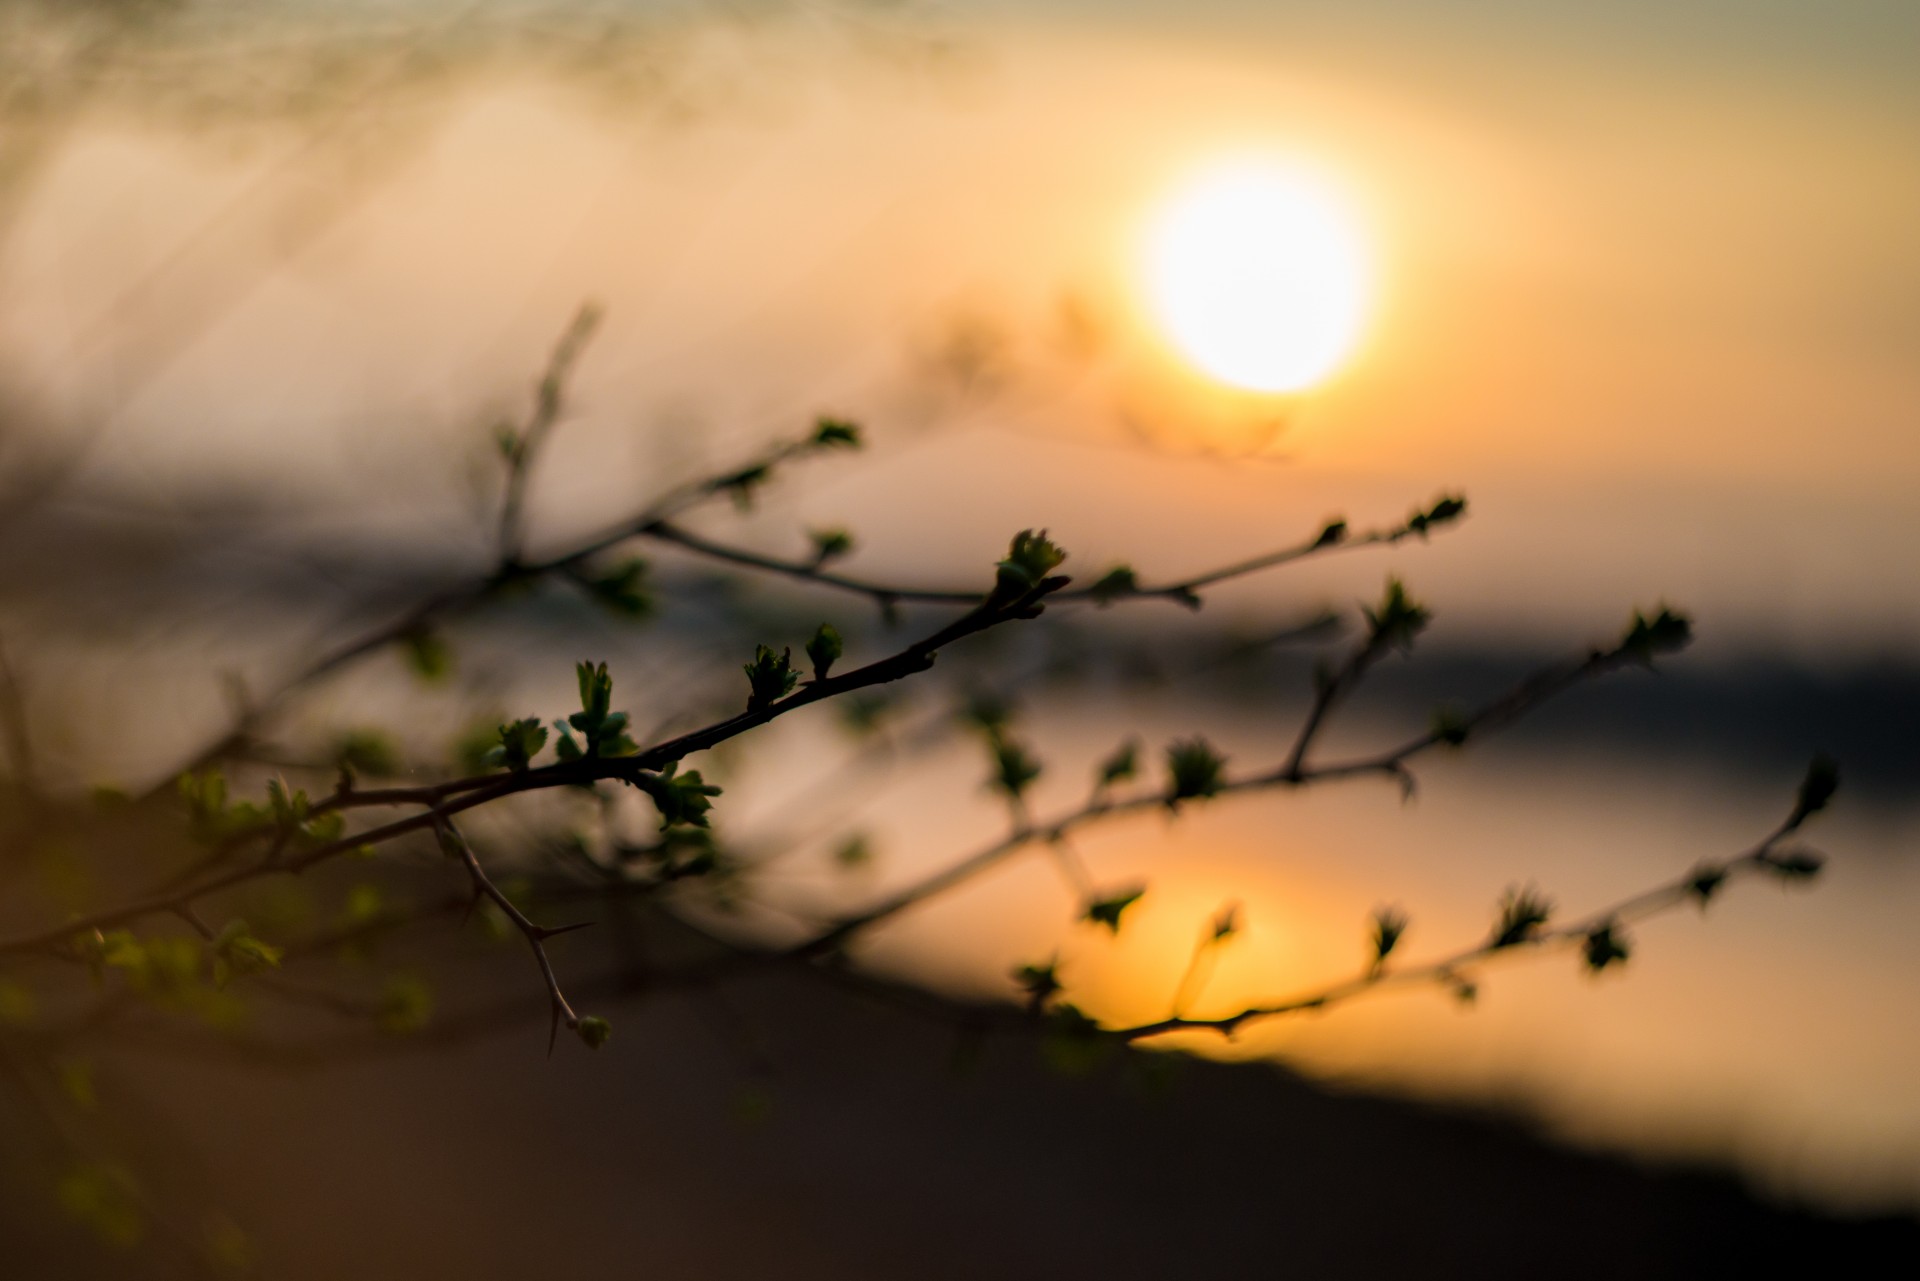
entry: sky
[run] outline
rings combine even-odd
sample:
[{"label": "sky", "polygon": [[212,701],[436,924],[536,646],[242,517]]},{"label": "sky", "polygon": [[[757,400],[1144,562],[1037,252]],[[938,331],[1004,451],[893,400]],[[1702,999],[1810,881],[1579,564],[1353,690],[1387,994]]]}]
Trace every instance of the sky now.
[{"label": "sky", "polygon": [[[404,58],[331,107],[278,120],[89,108],[38,163],[0,242],[0,362],[57,435],[88,439],[79,488],[107,516],[225,484],[285,511],[288,550],[459,541],[473,499],[467,461],[583,298],[607,311],[532,510],[550,535],[596,526],[641,488],[724,461],[823,409],[859,417],[877,437],[871,458],[774,502],[743,529],[775,549],[813,523],[852,523],[868,570],[952,579],[993,559],[1011,530],[1044,524],[1083,560],[1170,574],[1292,541],[1335,512],[1374,524],[1454,487],[1475,504],[1468,526],[1431,546],[1224,592],[1216,608],[1255,621],[1370,595],[1391,566],[1439,608],[1436,641],[1579,646],[1662,599],[1696,613],[1704,662],[1766,653],[1815,667],[1910,655],[1920,628],[1913,493],[1920,471],[1920,9],[1910,4],[1635,4],[748,6],[656,37],[671,56],[627,78],[569,73],[550,48],[418,91]],[[1912,1005],[1911,866],[1889,855],[1913,833],[1911,809],[1844,829],[1858,852],[1816,896],[1762,900],[1702,929],[1662,930],[1651,978],[1569,996],[1570,975],[1512,977],[1514,1000],[1466,1021],[1442,1006],[1312,1025],[1254,1045],[1335,1072],[1402,1080],[1399,1048],[1420,1044],[1447,1089],[1521,1089],[1576,1131],[1752,1144],[1752,1166],[1791,1190],[1920,1201],[1920,1107],[1905,1073],[1914,1049],[1885,1013]],[[1637,762],[1507,758],[1485,775],[1455,774],[1412,810],[1377,796],[1311,802],[1277,853],[1268,809],[1136,836],[1101,855],[1115,878],[1176,846],[1195,855],[1142,919],[1148,956],[1237,887],[1262,925],[1223,982],[1257,983],[1263,966],[1332,964],[1384,884],[1443,927],[1468,928],[1507,877],[1539,872],[1596,899],[1751,834],[1751,791]],[[1346,191],[1376,258],[1378,294],[1355,353],[1324,385],[1282,400],[1220,386],[1182,359],[1142,296],[1142,239],[1156,209],[1214,157],[1252,150],[1309,160]],[[1059,926],[1045,889],[1019,879],[934,921],[897,963],[981,985]],[[1140,961],[1078,939],[1097,994],[1124,1011]],[[1116,731],[1109,709],[1058,708],[1067,744]],[[989,916],[1007,931],[990,954],[958,947]],[[1395,859],[1410,847],[1454,852],[1441,867]],[[1186,732],[1165,709],[1139,709],[1157,732]],[[1272,727],[1232,727],[1249,755]],[[1711,1004],[1720,1034],[1689,1037]]]},{"label": "sky", "polygon": [[[1311,519],[1354,501],[1399,506],[1443,485],[1470,489],[1485,520],[1470,553],[1477,583],[1548,588],[1569,577],[1688,601],[1786,645],[1873,651],[1912,636],[1913,595],[1886,590],[1881,565],[1907,551],[1920,330],[1915,90],[1896,72],[1914,26],[1904,7],[1706,7],[1462,6],[1057,7],[1031,11],[799,10],[689,41],[683,93],[665,119],[649,103],[595,115],[591,96],[516,76],[510,90],[333,126],[322,144],[257,140],[232,162],[113,117],[56,162],[10,243],[16,349],[60,352],[220,200],[240,201],[238,224],[196,247],[160,312],[252,292],[126,409],[132,437],[164,445],[214,368],[242,447],[264,398],[283,415],[288,352],[341,351],[297,412],[312,421],[353,413],[347,401],[444,382],[445,412],[478,380],[511,395],[508,350],[527,364],[583,296],[609,306],[607,396],[653,413],[767,417],[830,399],[894,422],[916,415],[1103,448],[1144,435],[1183,492],[1151,539],[1188,555],[1267,536],[1253,513],[1281,500]],[[1224,393],[1173,360],[1138,299],[1139,241],[1148,212],[1207,158],[1240,147],[1305,156],[1350,190],[1378,254],[1379,288],[1360,351],[1331,382],[1286,405]],[[991,346],[1001,393],[958,412],[911,403],[907,369],[970,343]],[[233,388],[230,356],[251,334],[275,347],[274,379]],[[284,235],[317,237],[313,250],[260,285],[250,264]],[[1262,450],[1286,459],[1224,475],[1193,456]],[[1505,590],[1442,579],[1481,613],[1512,613]],[[1065,351],[1067,314],[1090,320],[1091,353]],[[1118,546],[1125,530],[1090,517],[1080,541]],[[105,216],[139,191],[137,222]]]}]

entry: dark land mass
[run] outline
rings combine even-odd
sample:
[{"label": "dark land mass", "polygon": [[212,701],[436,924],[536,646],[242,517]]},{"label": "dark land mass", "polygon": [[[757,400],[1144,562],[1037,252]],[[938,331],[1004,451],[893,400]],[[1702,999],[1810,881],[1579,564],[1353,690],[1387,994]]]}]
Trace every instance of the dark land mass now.
[{"label": "dark land mass", "polygon": [[[953,1031],[980,1010],[937,1002],[916,1010],[784,969],[704,992],[592,1002],[615,1021],[615,1042],[597,1055],[564,1041],[550,1060],[537,1005],[483,1036],[412,1047],[389,1038],[373,1057],[309,1070],[126,1047],[102,1061],[104,1100],[140,1099],[140,1168],[165,1172],[164,1197],[185,1205],[218,1205],[249,1230],[263,1277],[517,1279],[545,1275],[735,1278],[1538,1277],[1642,1278],[1850,1273],[1870,1260],[1900,1276],[1920,1263],[1920,1219],[1839,1219],[1761,1199],[1729,1173],[1648,1165],[1556,1145],[1517,1119],[1323,1088],[1279,1067],[1114,1053],[1084,1075],[1065,1075],[1029,1031],[998,1030],[975,1042]],[[63,1221],[35,1163],[8,1160],[0,1224],[9,1279],[168,1276],[161,1249],[117,1256]],[[460,990],[520,996],[533,979],[516,948],[478,960]],[[15,1115],[0,1132],[30,1135]]]}]

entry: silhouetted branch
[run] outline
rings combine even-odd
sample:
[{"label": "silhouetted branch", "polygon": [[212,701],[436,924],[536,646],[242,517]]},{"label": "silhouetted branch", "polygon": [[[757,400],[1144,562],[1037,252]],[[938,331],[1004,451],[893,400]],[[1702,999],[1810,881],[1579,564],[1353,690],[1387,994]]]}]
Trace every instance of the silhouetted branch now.
[{"label": "silhouetted branch", "polygon": [[[1269,569],[1337,551],[1395,544],[1417,535],[1421,537],[1464,514],[1464,501],[1443,497],[1430,508],[1418,510],[1399,524],[1350,535],[1343,521],[1324,526],[1315,536],[1289,547],[1182,579],[1155,585],[1138,584],[1130,567],[1116,568],[1089,585],[1062,591],[1055,603],[1092,601],[1103,605],[1128,600],[1165,600],[1198,609],[1202,589]],[[972,605],[982,598],[977,591],[938,589],[877,581],[825,569],[820,561],[777,557],[724,543],[691,532],[665,519],[636,528],[633,533],[718,561],[863,596],[886,608],[902,603]]]},{"label": "silhouetted branch", "polygon": [[270,875],[301,872],[340,855],[443,825],[456,814],[519,793],[616,779],[644,789],[686,756],[706,750],[793,711],[830,698],[926,671],[944,646],[1006,622],[1038,617],[1045,599],[1068,583],[1065,577],[1041,577],[1032,585],[989,593],[975,609],[898,652],[862,667],[808,681],[790,694],[760,703],[733,717],[626,755],[588,756],[547,766],[459,779],[426,787],[339,791],[303,811],[305,821],[366,806],[424,806],[423,812],[296,851],[284,849],[287,828],[263,826],[241,833],[237,841],[279,836],[265,859],[82,916],[58,927],[0,940],[0,953],[63,948],[77,934],[113,927],[156,913],[179,913],[200,898]]},{"label": "silhouetted branch", "polygon": [[460,860],[472,882],[476,899],[483,896],[494,904],[525,938],[535,957],[546,987],[551,1009],[549,1054],[553,1048],[562,1022],[592,1048],[596,1048],[606,1040],[607,1025],[604,1021],[578,1016],[565,996],[551,963],[545,944],[552,937],[586,927],[592,922],[579,922],[557,927],[541,926],[529,919],[509,897],[489,878],[470,845],[448,817],[435,815],[435,826],[443,847],[449,855]]},{"label": "silhouetted branch", "polygon": [[1580,945],[1587,949],[1586,964],[1595,972],[1627,959],[1626,927],[1690,903],[1703,907],[1723,884],[1741,876],[1765,872],[1787,880],[1809,877],[1819,870],[1820,856],[1805,849],[1781,850],[1781,842],[1798,830],[1807,815],[1797,811],[1755,846],[1725,860],[1702,862],[1682,876],[1589,913],[1568,924],[1546,929],[1544,900],[1540,918],[1517,929],[1501,924],[1487,940],[1462,948],[1438,960],[1407,967],[1388,967],[1381,956],[1352,978],[1285,1000],[1248,1006],[1230,1015],[1202,1018],[1175,1014],[1155,1022],[1107,1030],[1107,1034],[1125,1041],[1136,1041],[1183,1031],[1213,1031],[1230,1037],[1247,1023],[1329,1007],[1384,987],[1435,984],[1451,986],[1463,999],[1472,999],[1476,989],[1466,976],[1471,967],[1501,956]]},{"label": "silhouetted branch", "polygon": [[600,310],[590,304],[581,308],[555,345],[547,367],[536,385],[534,406],[525,425],[517,431],[505,427],[497,442],[508,467],[497,541],[499,563],[503,566],[518,565],[523,551],[525,495],[534,462],[560,415],[566,387],[574,366],[600,322]]},{"label": "silhouetted branch", "polygon": [[[1336,682],[1322,681],[1313,709],[1286,760],[1275,768],[1235,777],[1220,775],[1210,780],[1203,793],[1186,790],[1177,776],[1161,789],[1116,799],[1103,787],[1080,807],[1048,822],[1019,824],[1003,838],[860,911],[845,917],[791,949],[794,955],[817,956],[839,949],[849,938],[975,876],[1034,843],[1055,843],[1084,826],[1156,808],[1173,809],[1185,801],[1371,775],[1389,777],[1411,788],[1410,761],[1436,747],[1463,743],[1469,733],[1504,725],[1571,685],[1627,666],[1649,664],[1661,649],[1650,645],[1644,634],[1648,622],[1637,615],[1624,640],[1613,646],[1591,650],[1583,659],[1539,672],[1469,714],[1383,752],[1320,766],[1306,766],[1299,759],[1332,702],[1323,692]],[[1355,659],[1378,651],[1377,627],[1343,668],[1339,681],[1349,688],[1368,664]],[[1663,611],[1661,616],[1683,632],[1684,622]],[[1664,647],[1669,650],[1685,642],[1668,636]]]}]

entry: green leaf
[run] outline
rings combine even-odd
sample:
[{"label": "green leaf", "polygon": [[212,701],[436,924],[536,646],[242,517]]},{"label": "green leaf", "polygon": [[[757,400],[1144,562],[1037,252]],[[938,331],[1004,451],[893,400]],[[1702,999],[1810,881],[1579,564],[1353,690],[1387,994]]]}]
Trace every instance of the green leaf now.
[{"label": "green leaf", "polygon": [[791,692],[799,681],[799,673],[792,668],[790,647],[777,655],[766,645],[757,645],[754,660],[742,666],[750,683],[749,712],[761,710]]},{"label": "green leaf", "polygon": [[1698,900],[1703,909],[1725,883],[1729,875],[1724,867],[1710,864],[1703,864],[1696,869],[1687,882],[1687,888]]},{"label": "green leaf", "polygon": [[177,781],[177,789],[188,810],[188,826],[193,839],[204,844],[216,844],[223,840],[232,829],[227,802],[227,790],[224,778],[217,769],[210,769],[201,774],[185,773]]},{"label": "green leaf", "polygon": [[369,882],[360,882],[350,887],[342,913],[343,920],[350,925],[365,924],[378,918],[385,911],[385,898],[380,886]]},{"label": "green leaf", "polygon": [[643,557],[629,557],[597,573],[579,575],[578,580],[594,601],[610,612],[631,619],[646,618],[653,612],[655,602],[646,585],[649,564]]},{"label": "green leaf", "polygon": [[276,825],[285,830],[296,830],[305,820],[309,806],[308,798],[302,790],[289,790],[283,779],[276,777],[267,780],[267,793]]},{"label": "green leaf", "polygon": [[1137,776],[1139,740],[1127,740],[1100,764],[1097,774],[1098,786],[1104,789]]},{"label": "green leaf", "polygon": [[704,828],[709,825],[708,814],[711,808],[711,798],[723,794],[720,787],[705,783],[699,771],[693,769],[680,774],[676,761],[658,774],[640,773],[633,782],[650,796],[662,819],[661,831],[681,825]]},{"label": "green leaf", "polygon": [[833,663],[839,660],[844,652],[844,642],[839,632],[829,623],[822,622],[805,647],[806,653],[811,663],[815,680],[825,680]]},{"label": "green leaf", "polygon": [[1002,599],[1023,596],[1039,586],[1053,570],[1063,563],[1066,553],[1046,538],[1045,531],[1024,530],[1014,536],[1006,558],[998,562],[994,596]]},{"label": "green leaf", "polygon": [[1433,712],[1430,733],[1434,740],[1452,746],[1461,746],[1467,741],[1471,727],[1465,716],[1454,707],[1442,707]]},{"label": "green leaf", "polygon": [[1196,737],[1171,743],[1166,751],[1170,780],[1168,804],[1175,807],[1181,800],[1212,797],[1222,788],[1225,760],[1204,739]]},{"label": "green leaf", "polygon": [[970,723],[991,737],[1002,735],[1012,721],[1013,707],[1006,699],[997,694],[987,691],[976,691],[969,698],[960,715],[963,721]]},{"label": "green leaf", "polygon": [[1027,994],[1029,1008],[1035,1010],[1042,1008],[1064,988],[1058,977],[1058,962],[1057,958],[1043,965],[1027,964],[1016,967],[1012,972],[1013,981]]},{"label": "green leaf", "polygon": [[1608,920],[1588,933],[1583,942],[1583,958],[1588,970],[1598,973],[1616,964],[1624,964],[1629,956],[1630,948],[1626,939],[1620,934],[1616,923]]},{"label": "green leaf", "polygon": [[1042,765],[1019,744],[997,736],[990,745],[994,760],[994,774],[990,782],[1012,798],[1018,799],[1042,773]]},{"label": "green leaf", "polygon": [[1139,586],[1135,572],[1131,567],[1123,564],[1112,568],[1094,582],[1087,590],[1090,597],[1100,606],[1104,606],[1118,599],[1139,593]]},{"label": "green leaf", "polygon": [[422,627],[399,638],[408,667],[424,682],[437,683],[447,678],[453,670],[453,655],[450,646],[438,632]]},{"label": "green leaf", "polygon": [[1240,906],[1236,903],[1229,903],[1220,910],[1210,922],[1208,943],[1218,945],[1227,942],[1238,934],[1240,927]]},{"label": "green leaf", "polygon": [[831,417],[822,417],[817,420],[811,442],[815,447],[859,449],[863,442],[860,428],[854,422]]},{"label": "green leaf", "polygon": [[487,758],[499,743],[498,732],[499,720],[495,717],[484,717],[468,722],[450,741],[446,752],[458,775],[464,777],[482,773],[491,768]]},{"label": "green leaf", "polygon": [[358,774],[379,777],[391,777],[403,772],[399,753],[390,737],[381,731],[373,729],[348,730],[337,741],[332,754],[336,766]]},{"label": "green leaf", "polygon": [[764,484],[772,477],[772,466],[763,463],[750,466],[730,475],[719,478],[714,484],[715,489],[730,494],[736,508],[744,512],[751,509],[756,489]]},{"label": "green leaf", "polygon": [[[590,757],[609,757],[631,754],[638,746],[625,732],[628,721],[627,713],[610,711],[612,682],[605,663],[593,664],[581,661],[576,667],[582,710],[569,716],[565,725],[560,726],[561,740],[556,745],[556,752],[562,761],[578,759],[583,754]],[[567,725],[580,731],[584,741],[584,748],[574,743],[566,730]]]},{"label": "green leaf", "polygon": [[1330,520],[1323,526],[1312,545],[1314,549],[1322,548],[1344,542],[1349,532],[1348,522],[1341,518],[1335,518]]},{"label": "green leaf", "polygon": [[1369,626],[1369,643],[1378,648],[1393,647],[1406,648],[1431,620],[1431,613],[1407,594],[1403,583],[1398,577],[1389,577],[1381,603],[1378,607],[1363,611]]},{"label": "green leaf", "polygon": [[282,949],[267,944],[251,934],[245,920],[234,919],[228,922],[208,946],[212,958],[214,983],[217,988],[225,988],[234,977],[246,976],[279,967],[284,954]]},{"label": "green leaf", "polygon": [[1392,907],[1380,907],[1373,914],[1371,939],[1373,955],[1371,969],[1377,974],[1389,956],[1395,949],[1404,935],[1409,924],[1409,918],[1402,910]]},{"label": "green leaf", "polygon": [[1467,507],[1465,497],[1458,495],[1443,495],[1428,508],[1413,514],[1407,521],[1407,528],[1412,532],[1424,537],[1433,529],[1456,521],[1465,514]]},{"label": "green leaf", "polygon": [[576,663],[577,684],[582,710],[597,719],[605,716],[610,708],[612,682],[605,662],[596,664],[586,661]]},{"label": "green leaf", "polygon": [[1144,896],[1147,888],[1139,884],[1087,903],[1081,919],[1093,924],[1104,926],[1117,936],[1125,911]]},{"label": "green leaf", "polygon": [[486,763],[495,768],[503,767],[515,773],[525,772],[533,759],[543,748],[548,740],[548,732],[537,718],[525,718],[501,725],[497,729],[498,744],[487,754]]},{"label": "green leaf", "polygon": [[1621,644],[1622,650],[1638,656],[1644,661],[1658,655],[1677,652],[1685,648],[1692,639],[1690,619],[1663,606],[1651,620],[1637,610]]},{"label": "green leaf", "polygon": [[809,536],[814,546],[814,560],[816,566],[841,558],[851,553],[855,546],[852,534],[843,528],[835,527],[811,530]]},{"label": "green leaf", "polygon": [[611,1037],[611,1025],[606,1019],[595,1016],[587,1016],[579,1019],[574,1029],[579,1037],[589,1048],[597,1050],[605,1045]]},{"label": "green leaf", "polygon": [[422,980],[408,976],[396,976],[388,981],[382,990],[377,1021],[382,1030],[392,1034],[405,1034],[419,1031],[427,1025],[432,1015],[433,997],[431,988]]},{"label": "green leaf", "polygon": [[1788,827],[1797,827],[1808,818],[1826,808],[1836,793],[1839,781],[1837,764],[1823,752],[1813,758],[1799,788],[1794,809]]},{"label": "green leaf", "polygon": [[1530,886],[1525,888],[1509,887],[1502,899],[1490,946],[1497,949],[1511,947],[1529,940],[1551,917],[1552,903]]}]

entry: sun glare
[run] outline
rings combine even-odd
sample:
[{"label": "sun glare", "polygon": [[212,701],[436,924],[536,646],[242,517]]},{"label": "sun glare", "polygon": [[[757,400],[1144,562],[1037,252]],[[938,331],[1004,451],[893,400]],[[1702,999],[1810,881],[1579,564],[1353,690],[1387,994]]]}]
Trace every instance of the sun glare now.
[{"label": "sun glare", "polygon": [[1156,317],[1185,356],[1212,376],[1243,388],[1272,393],[1300,391],[1327,378],[1353,350],[1365,319],[1371,278],[1357,219],[1330,187],[1309,172],[1271,162],[1241,162],[1208,170],[1176,195],[1152,223],[1147,244],[1147,286]]}]

